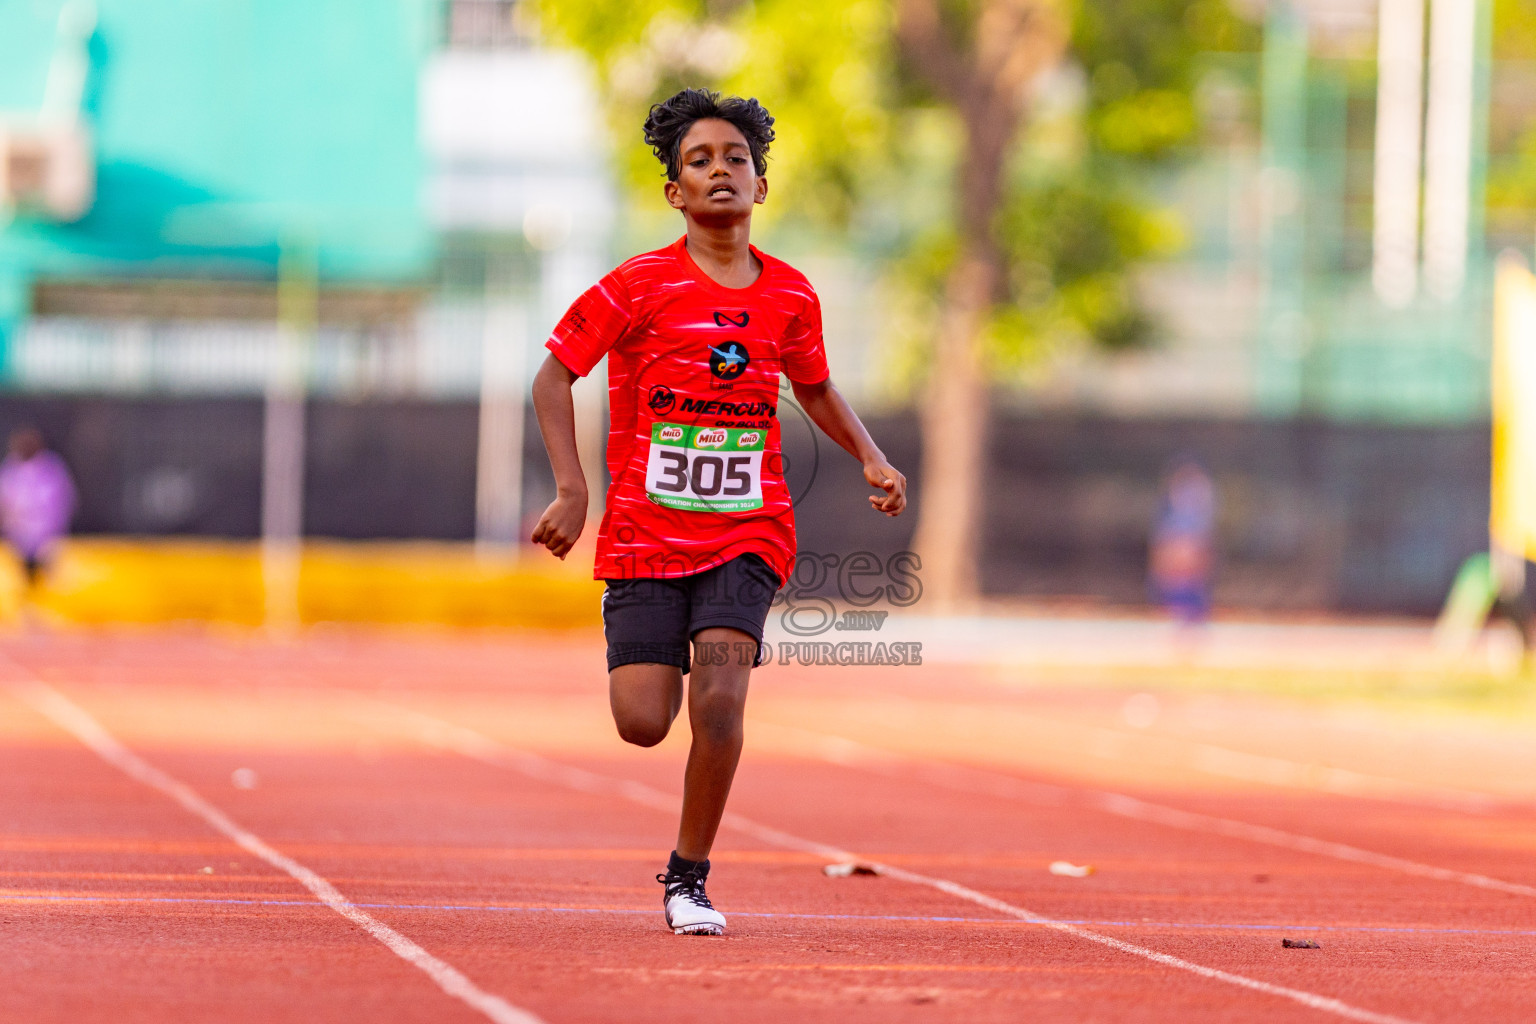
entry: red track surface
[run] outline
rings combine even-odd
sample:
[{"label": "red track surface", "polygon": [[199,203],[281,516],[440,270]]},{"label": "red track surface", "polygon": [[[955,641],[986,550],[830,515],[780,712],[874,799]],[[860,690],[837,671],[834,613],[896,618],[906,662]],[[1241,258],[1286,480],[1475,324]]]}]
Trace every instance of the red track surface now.
[{"label": "red track surface", "polygon": [[[1125,724],[1123,691],[1031,685],[962,667],[874,669],[768,667],[754,678],[746,755],[716,855],[710,893],[732,922],[725,939],[676,938],[662,928],[655,874],[672,839],[687,724],[656,751],[625,748],[609,725],[600,648],[555,640],[311,635],[290,645],[169,633],[128,637],[15,638],[0,646],[0,925],[7,967],[0,1019],[20,1021],[484,1021],[488,1017],[167,794],[114,766],[60,725],[59,694],[146,762],[187,786],[262,841],[330,881],[350,903],[505,1002],[547,1021],[1309,1021],[1313,1020],[1528,1021],[1536,999],[1536,866],[1531,743],[1513,731],[1310,711],[1265,697],[1161,694],[1153,723]],[[818,843],[899,869],[887,877],[824,878]],[[1097,867],[1083,880],[1048,873],[1056,859]],[[996,901],[1082,930],[1030,923]],[[1315,938],[1320,950],[1282,949],[1281,938]],[[240,768],[255,771],[254,789],[231,783]]]}]

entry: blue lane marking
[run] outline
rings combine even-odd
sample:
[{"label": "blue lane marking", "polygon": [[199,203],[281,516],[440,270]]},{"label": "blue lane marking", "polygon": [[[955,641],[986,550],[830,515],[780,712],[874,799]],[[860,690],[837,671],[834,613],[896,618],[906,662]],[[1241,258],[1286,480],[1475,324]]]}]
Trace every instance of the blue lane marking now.
[{"label": "blue lane marking", "polygon": [[[1052,919],[1065,924],[1089,927],[1170,928],[1198,930],[1307,931],[1536,936],[1536,930],[1344,925],[1181,922]],[[174,897],[126,897],[39,895],[0,897],[0,902],[156,903],[165,904],[275,906],[290,907],[322,907],[317,900],[300,900]],[[1031,922],[1015,919],[990,919],[946,916],[781,913],[735,911],[731,917],[778,919],[876,921],[1028,926]],[[359,903],[352,904],[361,909],[578,914],[654,915],[655,911],[623,908],[527,907],[485,905]]]}]

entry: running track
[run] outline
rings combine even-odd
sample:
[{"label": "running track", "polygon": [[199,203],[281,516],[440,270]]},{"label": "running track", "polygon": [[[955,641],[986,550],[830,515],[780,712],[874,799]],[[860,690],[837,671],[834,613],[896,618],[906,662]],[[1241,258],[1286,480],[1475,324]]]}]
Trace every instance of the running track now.
[{"label": "running track", "polygon": [[[1536,747],[1515,724],[1301,705],[1253,695],[1184,692],[1143,695],[955,665],[879,670],[771,666],[755,676],[746,752],[710,888],[732,925],[726,939],[677,938],[662,929],[654,874],[671,843],[687,728],[649,752],[624,747],[609,726],[600,647],[568,640],[312,632],[290,643],[166,631],[134,635],[12,637],[0,643],[0,929],[7,967],[0,1021],[679,1021],[1526,1021],[1536,1000]],[[882,877],[825,878],[821,866],[853,857],[882,865]],[[1057,859],[1096,867],[1088,879],[1049,874]],[[1282,949],[1282,938],[1313,938],[1322,949]]]}]

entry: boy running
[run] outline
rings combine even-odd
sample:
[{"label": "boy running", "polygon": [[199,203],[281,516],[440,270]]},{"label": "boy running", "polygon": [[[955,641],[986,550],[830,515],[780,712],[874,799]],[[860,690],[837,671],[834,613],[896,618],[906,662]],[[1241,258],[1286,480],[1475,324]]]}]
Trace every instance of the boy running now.
[{"label": "boy running", "polygon": [[611,430],[606,454],[611,483],[597,540],[594,576],[606,581],[603,608],[612,713],[624,741],[649,748],[664,739],[682,704],[684,674],[692,673],[687,695],[692,735],[677,842],[661,881],[666,923],[677,934],[723,934],[726,922],[704,892],[710,853],[742,750],[744,706],[751,667],[763,661],[762,631],[774,594],[788,580],[796,550],[792,503],[783,475],[777,407],[781,373],[788,377],[797,401],[819,428],[863,464],[873,509],[895,517],[906,507],[904,476],[891,466],[828,376],[818,298],[803,274],[749,245],[752,209],[767,199],[766,160],[774,120],[758,102],[689,88],[650,109],[644,136],[666,168],[665,198],[683,216],[687,233],[671,246],[630,259],[581,296],[556,327],[531,392],[557,485],[557,496],[543,514],[531,538],[564,559],[586,522],[588,493],[577,453],[571,386],[608,355]]}]

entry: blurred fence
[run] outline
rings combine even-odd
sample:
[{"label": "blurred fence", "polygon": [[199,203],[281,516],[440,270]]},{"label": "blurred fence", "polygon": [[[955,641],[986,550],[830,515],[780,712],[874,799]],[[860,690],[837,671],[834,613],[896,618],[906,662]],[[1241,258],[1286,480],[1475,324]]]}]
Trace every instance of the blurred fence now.
[{"label": "blurred fence", "polygon": [[[260,395],[266,390],[282,348],[282,333],[275,322],[228,320],[145,320],[99,317],[40,316],[30,319],[11,344],[10,359],[11,387],[25,392],[211,395]],[[320,326],[307,344],[307,391],[318,396],[359,398],[369,396],[458,399],[479,395],[488,318],[500,314],[489,304],[460,302],[429,304],[413,322],[349,326]],[[499,315],[498,331],[522,327],[522,318]],[[529,359],[520,332],[512,341],[520,358]]]},{"label": "blurred fence", "polygon": [[[1487,545],[1488,454],[1486,429],[1478,426],[1392,426],[1307,420],[1159,419],[1003,414],[993,428],[983,541],[982,588],[989,596],[1079,600],[1133,607],[1146,601],[1147,544],[1169,462],[1179,456],[1197,456],[1215,479],[1219,504],[1217,602],[1232,608],[1429,613],[1438,607],[1461,560]],[[261,406],[256,398],[60,397],[13,398],[0,407],[0,430],[24,420],[41,424],[85,483],[77,524],[83,533],[255,537],[260,522]],[[329,538],[470,540],[475,534],[477,404],[471,401],[320,401],[310,403],[305,476],[305,533]],[[858,465],[788,412],[783,420],[788,480],[796,497],[801,552],[832,567],[859,550],[885,558],[909,546],[913,516],[891,521],[869,515]],[[923,496],[916,416],[903,413],[867,418],[886,451],[911,477],[917,513]],[[554,494],[531,413],[523,434],[522,532]]]}]

